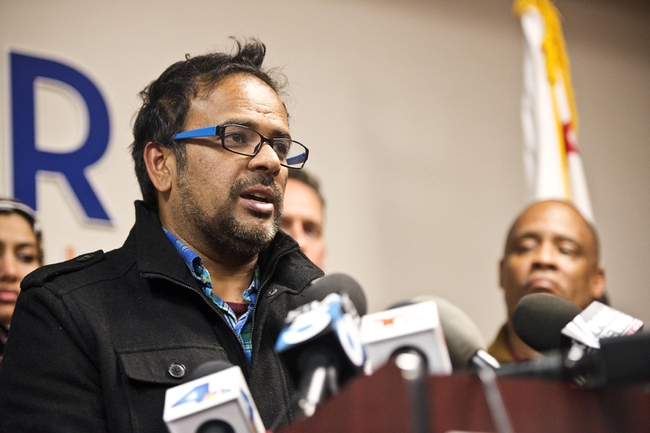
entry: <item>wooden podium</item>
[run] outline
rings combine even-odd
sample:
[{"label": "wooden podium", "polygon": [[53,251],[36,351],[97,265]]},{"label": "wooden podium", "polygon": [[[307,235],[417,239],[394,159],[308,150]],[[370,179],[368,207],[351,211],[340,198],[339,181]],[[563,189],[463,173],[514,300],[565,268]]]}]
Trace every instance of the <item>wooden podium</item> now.
[{"label": "wooden podium", "polygon": [[[514,433],[543,432],[578,432],[593,433],[650,432],[650,393],[649,389],[634,386],[602,389],[583,389],[564,382],[536,379],[499,377],[497,383]],[[305,419],[283,429],[279,433],[407,433],[413,431],[410,402],[406,384],[397,367],[390,363],[372,376],[356,378],[344,387],[341,393],[323,404],[311,418]],[[488,406],[482,384],[476,375],[468,373],[459,373],[446,377],[428,377],[428,414],[431,433],[457,432],[496,432]]]}]

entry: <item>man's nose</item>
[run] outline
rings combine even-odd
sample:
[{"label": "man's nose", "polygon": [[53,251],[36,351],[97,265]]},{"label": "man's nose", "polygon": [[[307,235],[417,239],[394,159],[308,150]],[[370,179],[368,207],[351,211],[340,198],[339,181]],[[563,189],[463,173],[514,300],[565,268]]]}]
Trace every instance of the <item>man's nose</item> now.
[{"label": "man's nose", "polygon": [[254,171],[259,170],[264,171],[271,176],[275,176],[279,173],[281,168],[280,159],[275,151],[269,143],[263,142],[258,153],[249,161],[249,168]]},{"label": "man's nose", "polygon": [[557,264],[557,249],[550,243],[545,242],[540,245],[534,257],[534,264],[538,267],[543,267],[547,268],[550,267],[554,268]]}]

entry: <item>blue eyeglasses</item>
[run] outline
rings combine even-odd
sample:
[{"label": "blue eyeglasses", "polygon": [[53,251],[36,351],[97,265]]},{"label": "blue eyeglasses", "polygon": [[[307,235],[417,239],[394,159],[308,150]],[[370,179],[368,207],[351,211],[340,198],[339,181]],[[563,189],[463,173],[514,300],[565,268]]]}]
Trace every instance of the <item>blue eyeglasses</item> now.
[{"label": "blue eyeglasses", "polygon": [[221,139],[222,147],[227,150],[234,153],[253,157],[261,150],[263,143],[268,143],[277,154],[282,166],[294,169],[302,169],[308,158],[309,150],[302,144],[296,141],[286,138],[267,138],[251,128],[242,125],[234,124],[224,124],[226,125],[212,126],[195,129],[179,133],[174,136],[173,140],[189,139],[194,138],[218,137]]}]

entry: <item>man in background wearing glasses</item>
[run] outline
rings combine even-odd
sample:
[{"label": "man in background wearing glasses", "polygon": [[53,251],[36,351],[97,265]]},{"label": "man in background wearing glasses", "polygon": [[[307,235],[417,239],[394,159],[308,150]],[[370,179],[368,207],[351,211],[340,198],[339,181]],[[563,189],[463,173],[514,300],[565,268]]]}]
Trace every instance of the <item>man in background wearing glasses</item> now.
[{"label": "man in background wearing glasses", "polygon": [[300,293],[323,272],[303,256],[297,243],[279,230],[287,171],[302,168],[308,157],[308,149],[290,137],[287,112],[280,96],[282,83],[261,68],[266,46],[254,39],[239,43],[235,54],[214,53],[174,63],[142,92],[143,104],[135,120],[132,153],[144,201],[136,201],[136,223],[124,245],[115,251],[86,254],[65,263],[48,266],[27,278],[17,308],[0,376],[0,431],[77,432],[166,432],[162,418],[165,389],[185,382],[199,364],[221,359],[241,367],[265,425],[282,424],[293,420],[290,406],[293,384],[273,350],[287,312],[301,304]]}]

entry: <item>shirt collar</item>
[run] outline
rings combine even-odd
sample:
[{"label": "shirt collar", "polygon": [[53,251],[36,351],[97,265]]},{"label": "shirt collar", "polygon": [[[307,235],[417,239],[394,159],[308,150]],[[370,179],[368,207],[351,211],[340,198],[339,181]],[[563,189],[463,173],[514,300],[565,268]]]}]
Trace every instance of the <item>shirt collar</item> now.
[{"label": "shirt collar", "polygon": [[[208,272],[203,265],[201,257],[165,228],[163,227],[164,232],[175,248],[185,261],[193,275],[202,285],[208,285],[212,288],[212,283]],[[254,302],[255,300],[259,283],[259,268],[256,266],[253,279],[248,289],[243,294],[244,301],[249,302]]]}]

